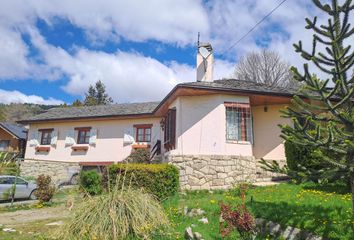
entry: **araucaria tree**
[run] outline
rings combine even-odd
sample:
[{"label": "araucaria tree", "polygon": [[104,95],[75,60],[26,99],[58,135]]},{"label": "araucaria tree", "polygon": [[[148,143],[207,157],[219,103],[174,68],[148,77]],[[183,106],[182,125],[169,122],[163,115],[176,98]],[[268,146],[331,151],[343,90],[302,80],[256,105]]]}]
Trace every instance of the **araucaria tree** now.
[{"label": "araucaria tree", "polygon": [[[308,62],[304,64],[304,69],[300,72],[297,68],[292,67],[294,78],[298,81],[303,83],[302,89],[299,95],[295,97],[293,101],[294,105],[285,111],[285,115],[293,120],[293,127],[287,126],[282,126],[282,137],[291,142],[316,148],[322,154],[321,160],[332,165],[332,170],[349,175],[352,194],[353,212],[354,214],[354,114],[353,110],[354,92],[354,77],[352,74],[354,62],[354,52],[350,43],[353,43],[354,28],[350,24],[350,20],[349,15],[354,8],[353,0],[347,0],[340,4],[337,0],[332,0],[331,4],[325,4],[318,0],[313,0],[314,4],[329,17],[328,21],[323,25],[318,25],[316,16],[313,20],[306,19],[307,24],[306,28],[314,32],[312,45],[312,49],[308,51],[303,48],[301,41],[297,44],[294,44],[295,50]],[[310,72],[308,63],[311,63],[326,75],[325,79],[320,79],[314,74]],[[323,174],[328,173],[329,169],[325,167]],[[323,51],[319,50],[318,46],[322,46]]]}]

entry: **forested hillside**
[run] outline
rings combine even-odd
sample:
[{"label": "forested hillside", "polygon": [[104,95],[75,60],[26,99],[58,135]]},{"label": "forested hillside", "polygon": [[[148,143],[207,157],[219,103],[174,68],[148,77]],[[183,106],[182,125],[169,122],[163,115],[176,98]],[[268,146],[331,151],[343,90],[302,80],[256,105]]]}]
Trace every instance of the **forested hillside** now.
[{"label": "forested hillside", "polygon": [[31,104],[27,104],[13,103],[11,104],[0,104],[0,121],[11,122],[15,122],[19,120],[27,118],[45,111],[51,108],[56,106],[43,105]]}]

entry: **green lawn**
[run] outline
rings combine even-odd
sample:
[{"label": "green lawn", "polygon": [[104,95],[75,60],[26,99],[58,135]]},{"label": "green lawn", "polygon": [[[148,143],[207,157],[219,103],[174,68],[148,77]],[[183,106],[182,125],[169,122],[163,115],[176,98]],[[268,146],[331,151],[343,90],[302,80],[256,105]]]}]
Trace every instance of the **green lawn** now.
[{"label": "green lawn", "polygon": [[[334,186],[320,187],[313,184],[301,185],[285,184],[281,184],[276,186],[251,188],[247,194],[247,205],[256,217],[261,217],[281,224],[285,226],[295,226],[302,229],[306,229],[320,236],[326,237],[329,239],[354,239],[351,227],[354,226],[354,221],[351,217],[351,196],[341,186]],[[194,224],[193,230],[202,234],[205,240],[221,239],[219,232],[219,202],[222,201],[235,205],[241,202],[236,190],[229,191],[196,191],[178,195],[163,202],[164,207],[171,220],[172,225],[175,235],[171,239],[183,239],[184,232],[185,228]],[[36,239],[35,236],[48,236],[53,227],[45,226],[45,223],[56,221],[52,219],[47,221],[39,221],[29,224],[16,227],[17,233],[6,233],[0,232],[0,239]],[[186,205],[189,208],[200,208],[206,211],[205,215],[209,221],[208,225],[197,221],[202,217],[195,217],[191,218],[183,215],[183,209]],[[63,191],[55,195],[55,201],[59,204],[65,204],[66,199],[73,196],[69,191]],[[238,239],[235,234],[227,239]],[[261,237],[257,239],[274,239],[272,238]]]},{"label": "green lawn", "polygon": [[[285,226],[295,226],[301,229],[306,229],[320,236],[326,237],[330,239],[354,239],[351,228],[354,222],[351,216],[351,198],[350,194],[337,193],[340,189],[343,192],[342,188],[336,187],[320,188],[310,184],[304,185],[282,184],[277,186],[265,187],[259,187],[250,189],[247,195],[247,205],[255,216],[271,220]],[[164,202],[164,206],[172,221],[175,230],[183,236],[184,229],[192,224],[195,224],[194,230],[202,234],[205,239],[222,239],[218,233],[219,227],[219,200],[233,204],[241,203],[236,191],[221,192],[217,191],[211,193],[207,191],[201,191],[199,192],[190,192],[185,195],[179,195]],[[178,209],[186,207],[191,208],[201,208],[206,211],[209,224],[203,224],[197,221],[200,217],[191,218],[179,213]]]}]

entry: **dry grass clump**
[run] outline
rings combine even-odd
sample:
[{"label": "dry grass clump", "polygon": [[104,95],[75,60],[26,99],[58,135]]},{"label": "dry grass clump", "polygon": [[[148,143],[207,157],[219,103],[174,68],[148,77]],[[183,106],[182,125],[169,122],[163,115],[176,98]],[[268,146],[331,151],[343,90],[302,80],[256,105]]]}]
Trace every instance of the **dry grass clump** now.
[{"label": "dry grass clump", "polygon": [[56,234],[58,239],[86,239],[90,240],[97,239],[111,240],[122,239],[151,239],[152,234],[157,232],[162,229],[166,229],[169,225],[168,219],[158,201],[153,198],[152,195],[145,193],[140,190],[130,188],[124,189],[115,188],[111,192],[95,197],[89,197],[76,206],[74,212],[73,216],[67,224]]}]

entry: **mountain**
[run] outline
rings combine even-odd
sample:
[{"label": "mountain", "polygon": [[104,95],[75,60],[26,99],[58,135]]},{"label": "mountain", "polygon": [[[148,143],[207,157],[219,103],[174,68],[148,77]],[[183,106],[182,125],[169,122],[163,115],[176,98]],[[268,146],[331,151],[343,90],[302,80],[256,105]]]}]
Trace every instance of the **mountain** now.
[{"label": "mountain", "polygon": [[27,104],[28,103],[23,104],[19,103],[14,103],[10,104],[0,104],[0,121],[8,122],[12,122],[13,123],[19,120],[27,118],[43,112],[49,109],[54,107],[58,107],[59,106],[47,105]]}]

